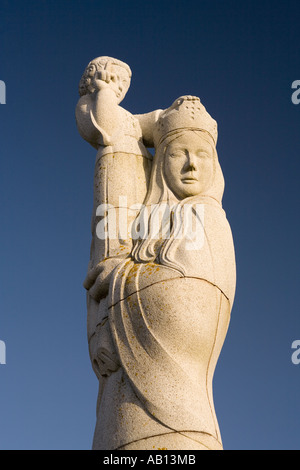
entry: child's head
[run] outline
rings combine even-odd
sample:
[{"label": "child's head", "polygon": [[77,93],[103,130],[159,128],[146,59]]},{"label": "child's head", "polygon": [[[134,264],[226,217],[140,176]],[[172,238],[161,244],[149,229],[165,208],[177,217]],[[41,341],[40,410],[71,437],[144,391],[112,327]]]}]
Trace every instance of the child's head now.
[{"label": "child's head", "polygon": [[118,79],[110,82],[117,97],[119,103],[123,100],[129,88],[132,74],[129,66],[125,63],[117,59],[105,56],[101,56],[91,61],[86,68],[83,74],[79,84],[79,91],[80,97],[94,92],[94,88],[92,84],[92,80],[96,73],[109,67],[110,72],[116,75],[117,78]]}]

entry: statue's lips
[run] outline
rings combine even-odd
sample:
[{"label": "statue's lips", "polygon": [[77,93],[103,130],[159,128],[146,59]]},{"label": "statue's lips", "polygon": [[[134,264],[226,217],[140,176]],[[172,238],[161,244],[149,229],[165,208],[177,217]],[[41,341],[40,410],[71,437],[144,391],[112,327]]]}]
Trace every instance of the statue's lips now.
[{"label": "statue's lips", "polygon": [[192,184],[198,182],[198,179],[191,177],[184,177],[186,178],[182,178],[181,181],[184,183],[188,184]]}]

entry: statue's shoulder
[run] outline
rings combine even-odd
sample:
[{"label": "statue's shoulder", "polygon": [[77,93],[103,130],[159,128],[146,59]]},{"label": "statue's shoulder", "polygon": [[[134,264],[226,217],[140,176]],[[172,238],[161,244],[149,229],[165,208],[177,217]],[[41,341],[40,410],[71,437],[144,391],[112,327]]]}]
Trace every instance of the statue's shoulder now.
[{"label": "statue's shoulder", "polygon": [[144,142],[147,147],[154,147],[154,135],[156,126],[160,116],[164,110],[160,109],[159,109],[143,114],[136,114],[135,117],[138,121],[141,128],[142,133]]}]

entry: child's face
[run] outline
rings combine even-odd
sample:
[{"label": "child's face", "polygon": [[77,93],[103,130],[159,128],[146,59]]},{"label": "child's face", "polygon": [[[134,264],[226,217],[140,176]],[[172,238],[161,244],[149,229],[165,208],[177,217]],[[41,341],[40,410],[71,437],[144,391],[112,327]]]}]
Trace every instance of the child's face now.
[{"label": "child's face", "polygon": [[184,199],[188,197],[199,195],[205,192],[212,184],[214,172],[214,150],[212,145],[198,133],[188,131],[169,144],[166,150],[164,164],[164,173],[165,179],[169,187],[178,199]]}]

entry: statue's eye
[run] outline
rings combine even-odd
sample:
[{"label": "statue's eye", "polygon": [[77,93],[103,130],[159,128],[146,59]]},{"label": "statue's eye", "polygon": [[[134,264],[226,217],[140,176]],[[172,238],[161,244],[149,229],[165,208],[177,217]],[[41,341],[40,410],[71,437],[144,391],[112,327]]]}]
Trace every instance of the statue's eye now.
[{"label": "statue's eye", "polygon": [[181,150],[173,150],[175,151],[171,151],[169,154],[170,157],[175,158],[183,157],[185,156],[185,152]]},{"label": "statue's eye", "polygon": [[197,156],[198,157],[204,159],[211,158],[211,155],[206,152],[202,151],[198,153]]}]

